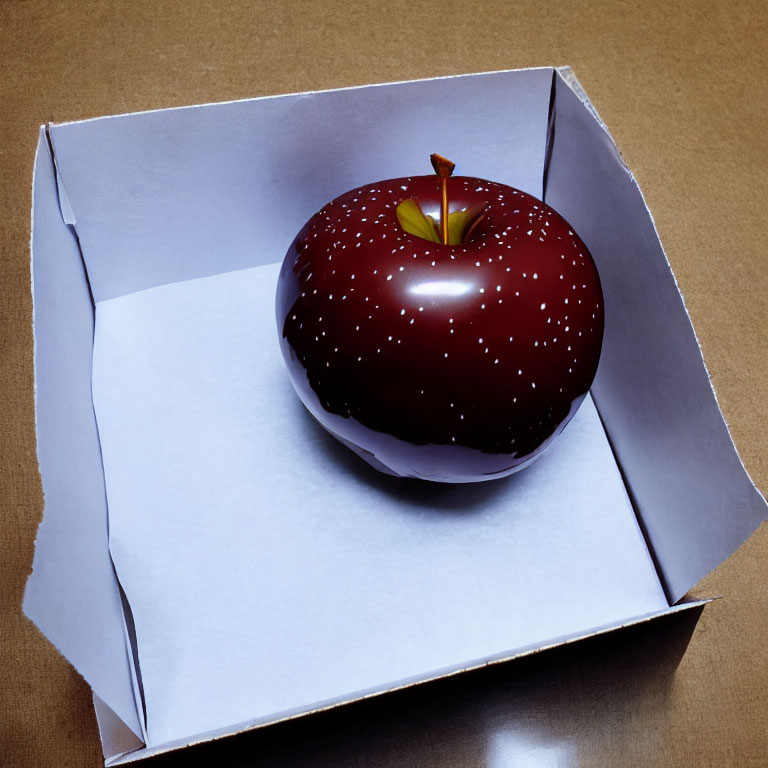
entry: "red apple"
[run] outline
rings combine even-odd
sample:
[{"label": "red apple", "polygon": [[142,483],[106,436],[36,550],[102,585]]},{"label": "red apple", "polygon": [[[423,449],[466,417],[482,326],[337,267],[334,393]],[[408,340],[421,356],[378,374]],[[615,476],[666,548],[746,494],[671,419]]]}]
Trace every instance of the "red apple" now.
[{"label": "red apple", "polygon": [[293,385],[306,407],[327,430],[379,469],[391,474],[447,482],[471,482],[500,477],[521,469],[542,453],[570,421],[591,386],[600,356],[604,324],[602,291],[596,267],[586,246],[559,213],[531,195],[498,183],[467,177],[449,177],[453,165],[433,155],[438,176],[407,177],[368,184],[332,200],[307,222],[288,249],[279,277],[276,308],[281,347]]}]

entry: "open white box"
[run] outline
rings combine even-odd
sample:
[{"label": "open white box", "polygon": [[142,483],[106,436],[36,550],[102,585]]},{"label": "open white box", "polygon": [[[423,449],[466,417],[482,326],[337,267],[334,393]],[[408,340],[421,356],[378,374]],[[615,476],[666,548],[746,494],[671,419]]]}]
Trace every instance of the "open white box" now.
[{"label": "open white box", "polygon": [[[697,580],[727,557],[766,516],[766,506],[739,461],[717,406],[688,317],[639,188],[569,69],[541,68],[302,94],[103,118],[42,128],[35,170],[32,237],[38,455],[47,504],[23,607],[93,688],[107,764],[113,765],[455,672],[695,605],[677,602]],[[502,181],[543,198],[574,225],[597,261],[606,296],[606,337],[600,369],[589,400],[550,452],[519,476],[475,486],[442,487],[381,476],[333,441],[305,415],[282,367],[273,313],[275,270],[298,227],[326,201],[359,184],[423,172],[433,150],[458,160],[460,173]]]}]

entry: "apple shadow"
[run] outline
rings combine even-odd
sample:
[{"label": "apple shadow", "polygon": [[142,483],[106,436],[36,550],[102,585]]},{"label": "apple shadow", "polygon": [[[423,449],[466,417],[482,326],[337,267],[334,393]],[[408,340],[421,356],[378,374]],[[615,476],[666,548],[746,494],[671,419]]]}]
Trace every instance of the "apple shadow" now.
[{"label": "apple shadow", "polygon": [[326,430],[297,399],[295,405],[301,412],[299,418],[303,429],[321,446],[324,454],[340,477],[365,485],[379,494],[398,502],[408,502],[407,506],[420,510],[446,514],[468,514],[482,512],[494,499],[510,493],[518,481],[518,475],[514,474],[484,482],[472,483],[446,483],[393,476],[377,470]]}]

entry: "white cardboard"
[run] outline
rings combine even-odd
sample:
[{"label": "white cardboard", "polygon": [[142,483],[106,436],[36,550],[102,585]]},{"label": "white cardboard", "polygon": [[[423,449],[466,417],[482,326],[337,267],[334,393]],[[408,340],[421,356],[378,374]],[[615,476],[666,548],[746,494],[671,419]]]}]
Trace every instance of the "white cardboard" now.
[{"label": "white cardboard", "polygon": [[[765,505],[740,466],[711,392],[687,317],[642,198],[603,126],[560,78],[579,89],[568,70],[541,69],[440,79],[135,114],[50,127],[58,177],[43,142],[39,148],[33,231],[38,441],[47,504],[24,608],[93,685],[109,762],[277,719],[479,663],[669,609],[657,576],[675,597],[729,553],[765,515]],[[433,151],[462,159],[462,171],[510,183],[549,200],[573,222],[606,272],[609,317],[606,356],[598,376],[597,403],[640,517],[635,520],[602,427],[589,400],[551,453],[520,475],[486,486],[420,491],[364,467],[314,426],[293,397],[276,354],[274,326],[264,327],[274,268],[297,229],[324,201],[357,184],[426,170],[424,159]],[[643,401],[660,427],[690,386],[696,392],[689,418],[705,420],[681,441],[668,429],[655,443],[632,408]],[[107,523],[99,445],[87,392],[94,315],[88,288],[97,304],[94,387],[109,499],[109,543],[121,583],[117,583],[105,542]],[[645,330],[632,338],[647,369],[635,364],[633,383],[615,374],[635,362],[620,343],[635,321]],[[659,301],[632,301],[632,290],[660,279]],[[665,387],[654,387],[654,348],[663,345]],[[156,747],[121,758],[132,732]],[[706,473],[715,501],[707,506],[691,487]],[[678,452],[712,434],[713,446],[689,460]],[[649,535],[660,573],[654,571],[637,523]],[[629,248],[631,280],[620,279],[627,259],[616,248]],[[596,226],[602,210],[612,210],[614,226]],[[121,585],[136,621],[121,610]],[[658,467],[664,494],[651,488]]]}]

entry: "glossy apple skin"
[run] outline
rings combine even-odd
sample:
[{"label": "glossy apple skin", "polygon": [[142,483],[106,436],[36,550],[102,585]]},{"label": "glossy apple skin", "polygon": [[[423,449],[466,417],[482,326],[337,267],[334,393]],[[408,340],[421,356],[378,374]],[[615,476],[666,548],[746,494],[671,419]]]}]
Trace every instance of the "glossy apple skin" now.
[{"label": "glossy apple skin", "polygon": [[330,202],[307,222],[288,249],[279,277],[275,307],[281,347],[293,385],[304,404],[325,428],[378,469],[396,475],[445,482],[475,482],[504,476],[523,468],[543,452],[571,419],[591,386],[599,362],[604,326],[603,297],[598,273],[588,249],[565,220],[542,201],[511,187],[475,178],[453,177],[448,181],[451,211],[483,205],[486,212],[467,241],[459,245],[436,244],[403,231],[396,216],[397,205],[406,198],[415,198],[424,212],[439,217],[440,181],[435,175],[383,181],[350,191]]}]

